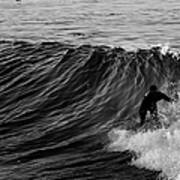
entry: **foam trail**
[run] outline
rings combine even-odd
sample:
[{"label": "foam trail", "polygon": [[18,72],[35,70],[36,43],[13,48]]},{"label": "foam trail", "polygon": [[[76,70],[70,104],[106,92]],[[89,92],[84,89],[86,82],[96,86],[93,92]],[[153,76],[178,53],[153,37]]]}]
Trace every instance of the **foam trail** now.
[{"label": "foam trail", "polygon": [[137,157],[136,159],[132,160],[132,165],[135,165],[140,168],[144,168],[144,167],[151,170],[162,171],[163,175],[165,175],[169,178],[171,178],[176,179],[179,175],[180,177],[179,171],[180,173],[180,129],[177,129],[170,133],[168,130],[164,129],[154,131],[150,131],[143,133],[132,134],[132,132],[123,130],[114,130],[114,132],[111,132],[110,138],[114,139],[115,141],[111,144],[109,148],[114,151],[122,151],[129,150],[136,153]]},{"label": "foam trail", "polygon": [[[178,108],[180,104],[178,103],[170,105],[167,109],[172,109],[164,116],[172,123],[168,129],[163,128],[153,131],[149,130],[146,132],[138,132],[136,133],[130,130],[120,129],[113,129],[109,134],[112,143],[109,146],[109,150],[114,151],[124,151],[129,150],[127,151],[135,152],[136,156],[137,157],[132,160],[131,164],[136,166],[140,168],[144,168],[157,171],[162,171],[161,176],[168,178],[166,179],[171,179],[176,180],[180,179],[180,120],[179,116],[180,109]],[[162,111],[162,105],[160,105]],[[171,120],[172,116],[174,118]]]}]

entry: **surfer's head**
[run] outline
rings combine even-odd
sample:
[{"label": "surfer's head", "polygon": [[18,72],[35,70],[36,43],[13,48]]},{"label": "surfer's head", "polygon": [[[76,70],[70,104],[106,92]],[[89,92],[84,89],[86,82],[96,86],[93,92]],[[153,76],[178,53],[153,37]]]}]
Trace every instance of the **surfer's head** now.
[{"label": "surfer's head", "polygon": [[157,89],[158,89],[156,85],[151,85],[150,87],[150,91],[157,91]]}]

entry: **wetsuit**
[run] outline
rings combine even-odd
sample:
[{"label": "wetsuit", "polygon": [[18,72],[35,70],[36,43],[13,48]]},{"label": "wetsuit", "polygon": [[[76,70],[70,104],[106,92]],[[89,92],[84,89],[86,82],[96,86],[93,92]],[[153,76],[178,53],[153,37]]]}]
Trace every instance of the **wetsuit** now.
[{"label": "wetsuit", "polygon": [[169,102],[171,101],[171,98],[170,98],[163,93],[158,91],[151,91],[146,95],[145,96],[140,107],[139,113],[141,121],[141,125],[143,125],[144,124],[147,112],[148,111],[150,111],[151,116],[157,118],[157,105],[156,103],[161,100],[165,100]]}]

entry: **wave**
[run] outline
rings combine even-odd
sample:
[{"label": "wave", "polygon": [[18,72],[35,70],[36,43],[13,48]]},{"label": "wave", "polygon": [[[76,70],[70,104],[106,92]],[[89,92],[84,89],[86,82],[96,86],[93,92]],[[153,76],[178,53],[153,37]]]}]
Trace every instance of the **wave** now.
[{"label": "wave", "polygon": [[[165,85],[172,81],[178,82],[180,75],[180,57],[178,52],[171,51],[171,49],[157,46],[147,49],[140,49],[132,51],[128,51],[120,47],[98,46],[85,45],[77,46],[65,44],[58,42],[46,42],[34,43],[22,41],[7,41],[5,40],[0,42],[0,131],[1,165],[6,165],[7,167],[2,175],[6,178],[10,178],[9,174],[14,169],[14,165],[21,166],[26,164],[29,169],[29,163],[36,161],[36,165],[40,165],[43,158],[47,164],[53,164],[48,157],[64,158],[64,163],[77,162],[77,165],[81,158],[90,154],[102,152],[110,141],[106,134],[116,127],[132,127],[138,122],[130,119],[136,119],[140,101],[151,84],[157,84],[159,88],[165,90]],[[33,176],[38,168],[32,168],[31,176]],[[71,154],[72,159],[66,154]],[[17,174],[13,171],[14,178]],[[126,143],[123,148],[127,149]],[[120,134],[117,136],[122,138]],[[134,164],[138,164],[136,160]],[[64,175],[60,177],[68,177]]]}]

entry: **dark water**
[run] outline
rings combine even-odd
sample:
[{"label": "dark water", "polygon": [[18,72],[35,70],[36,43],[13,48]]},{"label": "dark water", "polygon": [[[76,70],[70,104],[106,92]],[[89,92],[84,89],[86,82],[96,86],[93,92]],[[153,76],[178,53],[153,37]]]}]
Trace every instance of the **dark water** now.
[{"label": "dark water", "polygon": [[160,47],[156,47],[149,49],[142,49],[135,51],[127,51],[121,48],[113,48],[106,46],[92,46],[88,45],[76,46],[56,42],[30,43],[26,41],[1,41],[0,44],[0,158],[0,179],[76,179],[80,180],[95,179],[113,179],[117,180],[144,179],[155,179],[159,172],[146,169],[140,169],[129,164],[133,157],[133,153],[127,151],[123,152],[117,152],[109,151],[108,148],[110,141],[107,134],[114,128],[120,126],[130,128],[137,124],[131,117],[137,117],[137,113],[142,97],[152,83],[157,84],[159,88],[170,81],[178,81],[180,76],[180,69],[179,57],[174,55],[170,52],[163,55]]}]

